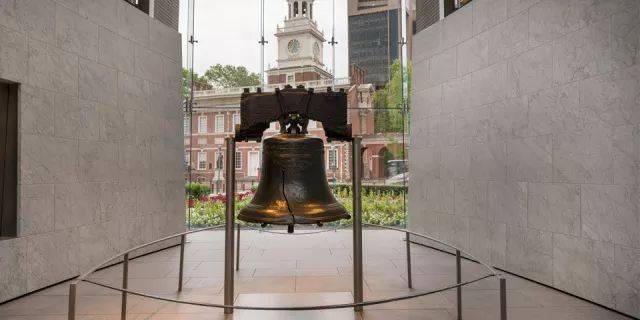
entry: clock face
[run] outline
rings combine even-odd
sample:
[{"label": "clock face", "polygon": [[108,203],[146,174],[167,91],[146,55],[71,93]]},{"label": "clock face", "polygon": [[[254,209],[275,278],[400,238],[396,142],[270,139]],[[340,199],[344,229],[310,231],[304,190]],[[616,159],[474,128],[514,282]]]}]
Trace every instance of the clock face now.
[{"label": "clock face", "polygon": [[313,46],[313,53],[316,58],[319,56],[320,52],[320,47],[318,42],[315,42]]},{"label": "clock face", "polygon": [[290,55],[297,55],[300,51],[300,43],[297,39],[293,39],[288,42],[287,48]]}]

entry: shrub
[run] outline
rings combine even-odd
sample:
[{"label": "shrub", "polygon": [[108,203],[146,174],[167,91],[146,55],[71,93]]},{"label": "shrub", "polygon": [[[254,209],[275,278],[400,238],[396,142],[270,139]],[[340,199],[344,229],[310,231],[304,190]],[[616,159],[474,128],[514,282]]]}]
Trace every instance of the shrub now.
[{"label": "shrub", "polygon": [[188,183],[185,185],[185,189],[189,199],[200,199],[204,197],[205,197],[211,193],[211,189],[208,185],[193,182],[192,183]]},{"label": "shrub", "polygon": [[[408,187],[400,185],[363,185],[361,186],[363,194],[367,194],[372,192],[385,193],[391,193],[396,195],[400,195],[407,192]],[[330,186],[334,192],[344,191],[351,192],[352,186],[351,184],[334,184]]]},{"label": "shrub", "polygon": [[[404,225],[404,209],[403,205],[404,197],[401,191],[398,191],[396,185],[391,188],[378,188],[388,186],[374,186],[377,188],[367,188],[363,190],[362,198],[363,222],[373,224],[393,226],[400,226]],[[223,198],[218,198],[214,197],[209,199],[205,198],[197,201],[191,211],[191,226],[196,228],[222,224],[225,220],[225,202]],[[352,199],[350,186],[341,185],[334,189],[334,194],[338,201],[342,203],[350,214],[352,214]],[[236,197],[236,214],[250,202],[252,198],[251,194],[247,195],[240,195]],[[351,219],[347,220],[342,220],[326,224],[330,226],[346,226],[352,223]],[[189,212],[187,208],[187,220]]]}]

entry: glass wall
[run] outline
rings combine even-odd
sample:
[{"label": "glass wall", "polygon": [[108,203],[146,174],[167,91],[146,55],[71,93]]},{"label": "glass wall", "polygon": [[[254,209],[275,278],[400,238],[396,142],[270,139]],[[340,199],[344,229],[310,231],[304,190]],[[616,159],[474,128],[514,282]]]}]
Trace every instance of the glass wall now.
[{"label": "glass wall", "polygon": [[[411,65],[406,56],[406,34],[407,10],[399,0],[393,0],[372,9],[366,6],[366,1],[296,0],[252,0],[233,2],[186,0],[181,9],[187,15],[181,28],[184,40],[184,86],[185,182],[188,199],[185,208],[186,223],[191,229],[219,224],[224,221],[226,167],[224,138],[234,134],[236,125],[240,123],[240,96],[245,87],[254,93],[259,87],[268,93],[287,85],[311,87],[317,91],[344,90],[348,101],[348,119],[354,135],[363,136],[363,220],[370,223],[403,226],[406,220],[406,195],[409,176],[409,165],[407,161],[409,124],[408,113]],[[321,122],[310,121],[309,134],[323,139],[326,177],[335,196],[350,211],[352,206],[351,182],[352,162],[351,143],[337,141],[327,142]],[[260,181],[262,161],[262,145],[258,142],[237,142],[234,157],[236,176],[235,191],[238,211],[251,200]],[[264,133],[264,138],[279,134],[279,125],[274,122]],[[347,226],[350,221],[329,224]]]}]

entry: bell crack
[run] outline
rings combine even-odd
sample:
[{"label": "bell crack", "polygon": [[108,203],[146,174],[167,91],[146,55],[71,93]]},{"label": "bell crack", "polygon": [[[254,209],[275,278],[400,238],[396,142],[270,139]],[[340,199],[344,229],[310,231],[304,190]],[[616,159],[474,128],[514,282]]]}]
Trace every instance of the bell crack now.
[{"label": "bell crack", "polygon": [[291,226],[293,226],[295,223],[295,215],[293,214],[293,210],[292,210],[288,199],[286,195],[285,188],[285,170],[282,170],[282,194],[288,209],[289,213],[291,214],[292,222]]}]

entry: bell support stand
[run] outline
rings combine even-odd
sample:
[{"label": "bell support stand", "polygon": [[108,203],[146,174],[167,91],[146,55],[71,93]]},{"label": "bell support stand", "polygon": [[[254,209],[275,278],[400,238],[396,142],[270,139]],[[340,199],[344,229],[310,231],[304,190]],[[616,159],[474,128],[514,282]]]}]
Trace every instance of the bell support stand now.
[{"label": "bell support stand", "polygon": [[[362,137],[357,136],[352,139],[352,163],[353,217],[353,263],[354,268],[353,277],[354,285],[353,289],[354,303],[359,303],[363,302],[363,270],[362,247],[362,221],[361,198],[362,158],[361,148]],[[363,306],[355,306],[354,311],[363,311]]]},{"label": "bell support stand", "polygon": [[[229,306],[234,304],[234,240],[235,208],[235,167],[234,163],[235,147],[235,142],[232,136],[225,137],[226,151],[226,205],[225,228],[225,255],[224,268],[225,272],[224,279],[224,304]],[[233,309],[229,308],[225,308],[223,313],[228,314],[233,314]]]}]

